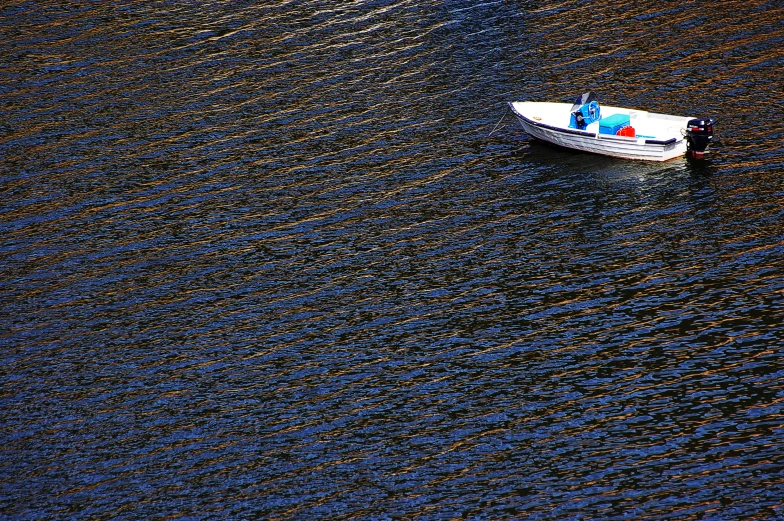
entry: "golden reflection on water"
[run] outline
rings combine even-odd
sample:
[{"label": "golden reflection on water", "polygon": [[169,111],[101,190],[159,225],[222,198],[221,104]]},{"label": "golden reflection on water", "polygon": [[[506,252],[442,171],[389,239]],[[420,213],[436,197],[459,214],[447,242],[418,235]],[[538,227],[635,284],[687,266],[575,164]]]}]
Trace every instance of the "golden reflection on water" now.
[{"label": "golden reflection on water", "polygon": [[[144,518],[211,513],[274,519],[367,517],[436,518],[698,518],[735,512],[759,518],[780,513],[782,482],[775,470],[780,413],[781,205],[781,80],[783,8],[770,2],[727,2],[717,5],[625,2],[586,7],[580,2],[429,5],[411,1],[325,5],[316,2],[175,4],[66,4],[45,2],[4,4],[0,139],[0,302],[0,342],[9,347],[2,362],[10,383],[1,393],[7,515],[50,519],[66,512]],[[506,101],[527,98],[566,100],[585,87],[597,90],[606,102],[663,112],[719,116],[721,144],[702,168],[680,160],[661,166],[624,163],[537,147],[516,127],[487,137]]]}]

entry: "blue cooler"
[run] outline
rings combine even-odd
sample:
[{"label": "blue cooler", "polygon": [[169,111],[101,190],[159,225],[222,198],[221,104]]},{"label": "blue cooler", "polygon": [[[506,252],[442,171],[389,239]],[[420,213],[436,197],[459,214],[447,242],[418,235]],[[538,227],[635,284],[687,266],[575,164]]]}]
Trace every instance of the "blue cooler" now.
[{"label": "blue cooler", "polygon": [[630,117],[627,115],[619,114],[615,114],[611,116],[603,118],[599,121],[599,133],[602,134],[616,135],[618,131],[622,128],[630,125]]}]

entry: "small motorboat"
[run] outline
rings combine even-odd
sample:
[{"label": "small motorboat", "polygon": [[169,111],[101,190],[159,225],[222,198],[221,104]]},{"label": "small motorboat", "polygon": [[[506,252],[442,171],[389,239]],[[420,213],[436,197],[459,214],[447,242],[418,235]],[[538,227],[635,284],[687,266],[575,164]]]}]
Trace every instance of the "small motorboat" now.
[{"label": "small motorboat", "polygon": [[696,158],[702,158],[713,139],[713,130],[716,120],[712,118],[694,118],[654,113],[640,110],[600,105],[594,92],[587,92],[577,97],[574,104],[547,102],[521,101],[509,102],[509,106],[527,133],[538,140],[572,149],[627,159],[659,161],[665,161],[687,154]]}]

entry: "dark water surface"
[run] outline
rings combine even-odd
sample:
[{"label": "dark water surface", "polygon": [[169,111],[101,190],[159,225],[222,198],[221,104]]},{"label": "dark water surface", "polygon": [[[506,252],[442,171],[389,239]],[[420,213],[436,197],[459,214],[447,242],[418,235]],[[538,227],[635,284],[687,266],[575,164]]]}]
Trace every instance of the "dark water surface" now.
[{"label": "dark water surface", "polygon": [[[11,0],[0,7],[0,516],[4,519],[784,519],[784,6],[779,2],[377,1],[69,2]],[[706,162],[629,163],[534,144],[508,117],[490,134],[511,99],[566,101],[589,87],[608,103],[674,114],[719,116],[720,141]]]}]

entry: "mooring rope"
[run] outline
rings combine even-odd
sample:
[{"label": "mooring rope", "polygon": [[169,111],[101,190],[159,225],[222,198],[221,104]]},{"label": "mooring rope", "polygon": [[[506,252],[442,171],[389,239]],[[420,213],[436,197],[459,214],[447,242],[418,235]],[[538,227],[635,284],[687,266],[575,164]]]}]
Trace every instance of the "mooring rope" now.
[{"label": "mooring rope", "polygon": [[490,133],[489,133],[488,137],[493,135],[493,134],[498,128],[501,123],[506,117],[510,111],[509,107],[508,106],[501,118]]}]

